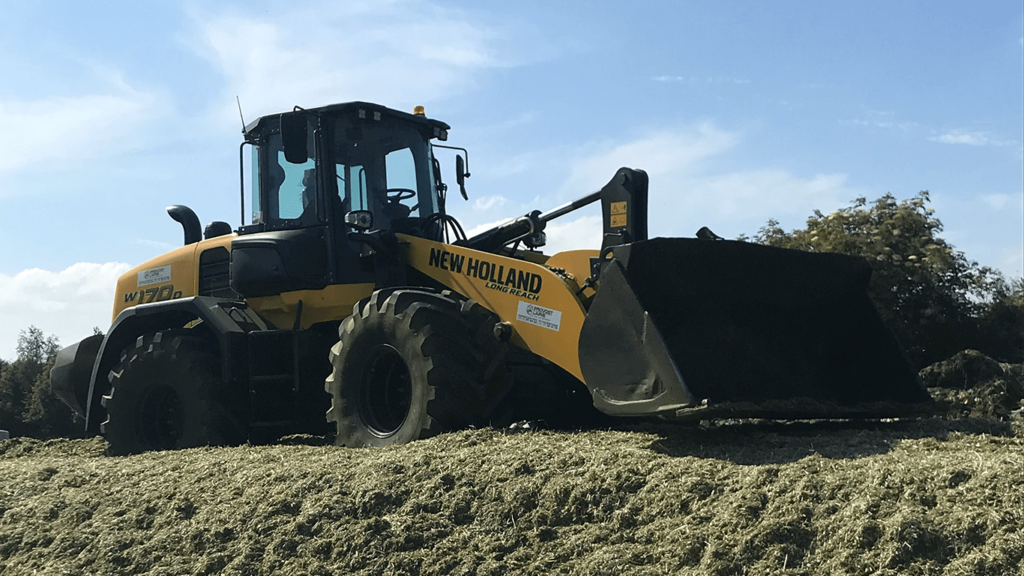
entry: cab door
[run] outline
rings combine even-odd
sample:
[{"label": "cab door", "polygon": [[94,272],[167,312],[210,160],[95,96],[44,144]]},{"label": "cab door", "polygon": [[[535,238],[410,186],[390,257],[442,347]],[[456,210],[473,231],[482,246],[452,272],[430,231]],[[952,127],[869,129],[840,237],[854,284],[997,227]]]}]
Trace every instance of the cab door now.
[{"label": "cab door", "polygon": [[252,185],[258,191],[251,224],[240,228],[239,237],[232,242],[230,273],[232,290],[245,297],[268,296],[290,291],[320,289],[331,283],[334,277],[334,263],[330,257],[329,226],[323,194],[324,167],[318,159],[318,152],[321,148],[316,116],[307,116],[306,121],[304,153],[297,157],[294,150],[287,151],[279,122],[269,123],[256,140],[255,157],[257,177]]}]

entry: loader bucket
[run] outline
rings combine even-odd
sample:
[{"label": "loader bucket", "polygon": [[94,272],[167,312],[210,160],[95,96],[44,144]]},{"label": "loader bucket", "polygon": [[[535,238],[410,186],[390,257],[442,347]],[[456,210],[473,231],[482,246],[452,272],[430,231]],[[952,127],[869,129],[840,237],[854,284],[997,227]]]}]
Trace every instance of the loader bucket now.
[{"label": "loader bucket", "polygon": [[609,414],[698,419],[721,417],[826,418],[902,416],[927,410],[932,400],[905,359],[895,339],[882,322],[867,293],[871,270],[864,260],[846,255],[802,252],[733,241],[658,238],[610,248],[611,259],[603,263],[599,286],[581,331],[579,349],[580,366],[597,408]]}]

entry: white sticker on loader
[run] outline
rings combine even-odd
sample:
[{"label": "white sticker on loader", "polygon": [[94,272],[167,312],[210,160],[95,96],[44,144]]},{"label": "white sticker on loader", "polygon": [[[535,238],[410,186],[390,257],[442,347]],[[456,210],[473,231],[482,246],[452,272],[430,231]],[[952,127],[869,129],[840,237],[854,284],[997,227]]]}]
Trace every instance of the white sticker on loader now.
[{"label": "white sticker on loader", "polygon": [[138,286],[140,287],[155,284],[170,282],[171,280],[171,266],[165,266],[138,272]]},{"label": "white sticker on loader", "polygon": [[522,301],[518,302],[517,320],[552,330],[559,331],[562,312]]}]

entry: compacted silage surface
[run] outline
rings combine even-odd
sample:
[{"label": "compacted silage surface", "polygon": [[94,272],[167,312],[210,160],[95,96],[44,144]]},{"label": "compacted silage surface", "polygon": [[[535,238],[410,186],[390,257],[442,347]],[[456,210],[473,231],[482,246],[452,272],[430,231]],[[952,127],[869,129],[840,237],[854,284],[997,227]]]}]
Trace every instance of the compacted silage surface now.
[{"label": "compacted silage surface", "polygon": [[291,445],[198,449],[115,458],[104,457],[102,440],[50,441],[15,439],[0,443],[0,574],[139,574],[587,574],[1024,574],[1024,437],[1005,422],[932,420],[865,424],[735,422],[702,427],[647,426],[630,430],[577,432],[472,430],[387,449],[348,449],[325,445],[313,438],[294,438]]}]

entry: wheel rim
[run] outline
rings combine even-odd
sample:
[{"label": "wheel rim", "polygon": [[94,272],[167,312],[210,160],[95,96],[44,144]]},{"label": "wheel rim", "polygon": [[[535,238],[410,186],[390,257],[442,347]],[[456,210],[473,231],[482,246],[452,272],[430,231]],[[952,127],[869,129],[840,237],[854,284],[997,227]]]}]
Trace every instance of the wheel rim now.
[{"label": "wheel rim", "polygon": [[372,350],[360,380],[359,411],[360,415],[373,435],[383,438],[395,434],[404,424],[412,405],[412,386],[408,367],[399,352],[391,345],[381,345]]},{"label": "wheel rim", "polygon": [[166,450],[175,448],[183,432],[183,422],[182,405],[179,397],[175,390],[169,386],[159,386],[150,391],[141,401],[136,421],[137,435],[142,441],[146,450]]}]

